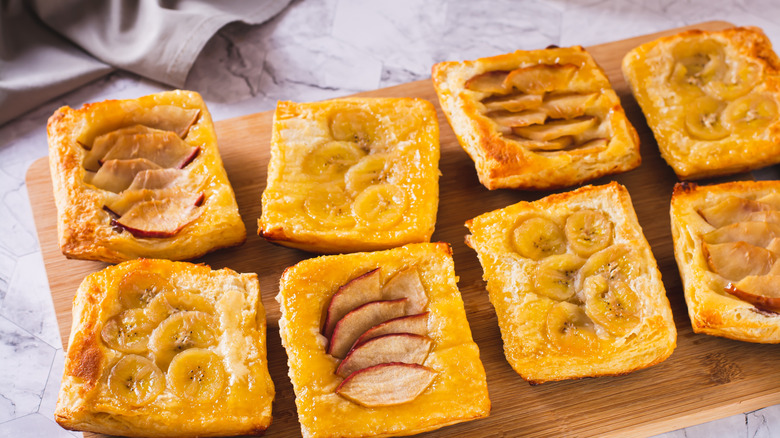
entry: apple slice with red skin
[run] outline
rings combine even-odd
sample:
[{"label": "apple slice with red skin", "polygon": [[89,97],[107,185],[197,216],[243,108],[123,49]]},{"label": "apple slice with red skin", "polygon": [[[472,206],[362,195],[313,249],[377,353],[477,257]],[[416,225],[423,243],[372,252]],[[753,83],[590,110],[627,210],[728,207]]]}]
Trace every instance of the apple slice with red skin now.
[{"label": "apple slice with red skin", "polygon": [[763,275],[769,273],[778,258],[771,251],[742,241],[714,244],[702,243],[703,253],[710,269],[717,274],[731,281],[738,281],[750,275]]},{"label": "apple slice with red skin", "polygon": [[323,332],[326,337],[330,337],[332,334],[337,322],[343,318],[349,312],[369,302],[382,300],[382,293],[380,281],[380,270],[377,268],[357,277],[342,285],[332,297],[327,310]]},{"label": "apple slice with red skin", "polygon": [[773,209],[771,205],[764,203],[735,196],[729,196],[716,204],[707,207],[700,210],[699,213],[706,221],[715,227],[719,228],[732,223],[755,219],[749,219],[753,214],[759,212],[766,212]]},{"label": "apple slice with red skin", "polygon": [[116,220],[116,224],[127,230],[134,236],[138,238],[159,238],[170,237],[177,234],[182,228],[197,219],[203,211],[199,206],[203,204],[204,194],[189,195],[185,193],[180,197],[157,199],[136,203],[124,214]]},{"label": "apple slice with red skin", "polygon": [[382,297],[386,300],[393,300],[403,298],[408,298],[406,312],[406,314],[417,314],[423,312],[429,301],[424,288],[420,279],[419,273],[416,267],[409,267],[400,271],[387,282],[382,289]]},{"label": "apple slice with red skin", "polygon": [[136,174],[131,184],[126,190],[140,190],[144,189],[155,190],[169,188],[181,177],[185,175],[185,172],[180,169],[172,168],[165,168],[163,169],[153,169],[141,171]]},{"label": "apple slice with red skin", "polygon": [[144,158],[136,158],[125,160],[110,160],[104,163],[91,179],[87,182],[101,189],[117,193],[121,192],[129,187],[137,174],[141,171],[160,168],[160,166],[151,161]]},{"label": "apple slice with red skin", "polygon": [[413,315],[407,315],[389,320],[372,327],[362,334],[355,342],[353,348],[371,339],[384,335],[395,333],[409,333],[423,336],[428,334],[427,326],[428,312],[424,312]]},{"label": "apple slice with red skin", "polygon": [[432,343],[431,339],[426,336],[407,333],[394,333],[377,337],[369,340],[352,348],[336,370],[336,374],[342,377],[346,377],[356,371],[383,363],[389,363],[393,362],[423,364],[431,349]]},{"label": "apple slice with red skin", "polygon": [[394,363],[385,363],[360,370],[349,375],[337,388],[335,392],[351,401],[366,407],[379,407],[396,405],[411,402],[430,386],[436,375],[435,371],[427,367],[416,364]]},{"label": "apple slice with red skin", "polygon": [[736,283],[729,283],[726,287],[726,291],[731,294],[742,300],[750,303],[759,309],[773,312],[780,313],[780,275],[763,275],[761,276],[748,276]]},{"label": "apple slice with red skin", "polygon": [[348,313],[336,323],[328,347],[328,354],[338,358],[343,359],[349,351],[357,338],[367,330],[376,325],[391,319],[404,315],[407,298],[392,300],[373,301],[356,308]]},{"label": "apple slice with red skin", "polygon": [[159,105],[148,109],[143,118],[146,125],[157,129],[174,132],[181,138],[186,137],[191,126],[195,124],[200,115],[200,109],[193,109],[183,108],[172,105]]},{"label": "apple slice with red skin", "polygon": [[96,140],[96,144],[104,138],[113,145],[99,162],[103,163],[110,160],[124,160],[136,158],[145,158],[164,168],[177,167],[182,168],[184,163],[189,163],[197,154],[200,147],[188,145],[174,132],[155,129],[139,125],[123,128],[100,137]]}]

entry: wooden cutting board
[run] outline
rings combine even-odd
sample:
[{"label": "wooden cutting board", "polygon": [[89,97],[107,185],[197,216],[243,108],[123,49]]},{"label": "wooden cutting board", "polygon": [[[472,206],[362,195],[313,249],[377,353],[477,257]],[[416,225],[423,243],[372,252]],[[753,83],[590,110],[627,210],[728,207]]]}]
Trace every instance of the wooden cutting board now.
[{"label": "wooden cutting board", "polygon": [[[629,188],[642,227],[658,262],[679,332],[677,348],[671,357],[659,365],[624,376],[548,383],[530,387],[506,363],[496,316],[489,301],[476,253],[464,244],[465,221],[480,214],[524,200],[530,201],[546,196],[550,192],[489,191],[479,184],[473,163],[459,145],[440,108],[429,79],[359,94],[377,97],[421,97],[436,103],[441,130],[440,201],[437,227],[432,240],[450,242],[467,315],[487,373],[492,410],[489,418],[460,424],[424,435],[432,437],[457,436],[647,436],[780,403],[780,376],[771,365],[780,362],[780,350],[776,346],[745,343],[692,333],[673,252],[668,210],[675,174],[662,160],[653,137],[620,72],[620,62],[627,51],[644,42],[682,30],[674,30],[596,46],[588,49],[607,73],[641,139],[642,166],[627,173],[594,181],[598,185],[614,179]],[[279,307],[274,299],[283,269],[313,255],[273,245],[256,236],[256,220],[260,214],[260,197],[265,184],[273,112],[265,112],[217,122],[220,150],[249,234],[244,246],[217,252],[198,260],[216,268],[229,267],[240,272],[258,273],[269,326],[267,343],[270,370],[277,392],[268,437],[300,436],[292,386],[287,375],[286,354],[281,345],[278,330]],[[71,323],[71,300],[83,277],[106,266],[99,262],[67,260],[57,248],[56,215],[46,157],[34,162],[27,173],[27,184],[63,341],[66,345]],[[690,27],[713,30],[732,26],[723,22],[709,22]],[[750,177],[744,174],[731,179]]]}]

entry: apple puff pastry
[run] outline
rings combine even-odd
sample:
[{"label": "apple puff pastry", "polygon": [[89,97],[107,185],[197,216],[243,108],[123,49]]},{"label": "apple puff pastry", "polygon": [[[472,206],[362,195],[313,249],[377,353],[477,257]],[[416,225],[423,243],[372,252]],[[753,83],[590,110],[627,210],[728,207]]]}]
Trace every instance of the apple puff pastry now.
[{"label": "apple puff pastry", "polygon": [[407,98],[347,98],[314,103],[279,102],[275,111],[267,185],[262,195],[262,213],[258,223],[258,233],[271,242],[318,253],[336,253],[386,249],[409,243],[429,241],[434,229],[438,204],[439,146],[437,117],[433,105],[426,100]]},{"label": "apple puff pastry", "polygon": [[191,259],[216,249],[241,244],[245,240],[246,230],[239,214],[233,191],[222,164],[211,117],[201,97],[195,92],[177,90],[128,100],[111,100],[86,105],[77,110],[66,106],[57,110],[48,122],[49,159],[58,218],[59,243],[63,254],[70,258],[117,262],[141,257],[162,258],[176,260]]},{"label": "apple puff pastry", "polygon": [[73,308],[73,323],[65,363],[64,375],[55,414],[56,422],[68,429],[126,436],[219,436],[260,434],[271,424],[271,407],[275,392],[267,367],[265,317],[256,274],[239,274],[229,269],[211,270],[208,266],[163,260],[139,259],[109,267],[86,277],[76,293]]},{"label": "apple puff pastry", "polygon": [[623,186],[613,182],[603,186],[586,186],[571,192],[552,195],[534,202],[522,202],[478,216],[466,223],[471,233],[465,242],[476,251],[483,268],[490,300],[496,311],[508,362],[525,380],[534,383],[586,377],[624,374],[660,363],[671,354],[676,344],[676,331],[670,307],[656,262],[639,225],[628,193]]},{"label": "apple puff pastry", "polygon": [[384,251],[319,257],[303,261],[287,269],[282,276],[277,300],[281,304],[280,335],[288,356],[289,373],[295,393],[299,419],[304,437],[353,437],[409,435],[488,416],[490,408],[485,373],[477,346],[473,341],[456,281],[450,247],[444,243],[421,243]]},{"label": "apple puff pastry", "polygon": [[691,30],[646,43],[632,50],[624,57],[622,65],[623,73],[655,136],[662,156],[680,179],[697,179],[741,172],[780,162],[780,59],[773,51],[769,40],[759,28],[742,27],[716,31]]},{"label": "apple puff pastry", "polygon": [[604,72],[581,46],[568,48],[551,48],[543,50],[521,51],[471,61],[438,63],[432,69],[432,79],[442,107],[461,145],[474,161],[480,181],[486,188],[549,189],[570,186],[603,176],[630,170],[640,165],[639,140]]},{"label": "apple puff pastry", "polygon": [[675,256],[682,280],[689,314],[694,331],[738,340],[761,343],[780,343],[780,232],[780,181],[740,181],[702,187],[690,182],[675,185],[671,206],[671,221]]}]

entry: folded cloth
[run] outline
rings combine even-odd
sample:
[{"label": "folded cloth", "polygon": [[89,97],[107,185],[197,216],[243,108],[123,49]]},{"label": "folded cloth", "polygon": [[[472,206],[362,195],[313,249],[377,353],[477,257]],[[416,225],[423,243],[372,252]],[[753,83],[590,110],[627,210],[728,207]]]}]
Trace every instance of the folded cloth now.
[{"label": "folded cloth", "polygon": [[226,24],[239,21],[249,24],[260,24],[280,12],[291,0],[0,0],[0,125],[52,98],[85,84],[117,68],[129,71],[174,87],[182,87],[197,56],[211,37]]}]

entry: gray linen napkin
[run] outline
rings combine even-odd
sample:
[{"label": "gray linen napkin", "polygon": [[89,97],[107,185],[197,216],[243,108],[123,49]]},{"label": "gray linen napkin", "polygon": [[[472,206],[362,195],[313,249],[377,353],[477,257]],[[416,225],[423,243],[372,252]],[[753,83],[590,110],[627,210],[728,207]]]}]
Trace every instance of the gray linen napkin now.
[{"label": "gray linen napkin", "polygon": [[0,125],[5,122],[55,97],[85,84],[117,68],[129,71],[174,87],[182,87],[194,62],[208,40],[222,27],[230,22],[241,21],[248,24],[260,24],[280,12],[291,0],[30,0],[0,0]]}]

